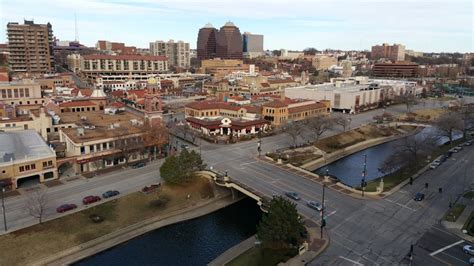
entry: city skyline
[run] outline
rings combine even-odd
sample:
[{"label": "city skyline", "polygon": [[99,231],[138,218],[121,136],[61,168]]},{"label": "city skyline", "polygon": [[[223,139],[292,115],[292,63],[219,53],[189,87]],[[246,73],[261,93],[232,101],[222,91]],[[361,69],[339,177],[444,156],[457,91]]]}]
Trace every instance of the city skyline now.
[{"label": "city skyline", "polygon": [[[308,47],[314,47],[321,50],[328,48],[346,50],[370,50],[372,45],[384,43],[400,43],[405,45],[407,49],[428,52],[473,52],[472,19],[472,3],[468,1],[439,1],[435,3],[422,0],[416,3],[387,1],[366,1],[354,3],[347,1],[317,1],[297,0],[290,3],[286,1],[261,1],[257,4],[249,0],[240,1],[238,6],[228,1],[220,1],[210,0],[197,2],[189,0],[165,1],[154,2],[150,0],[120,1],[81,0],[72,2],[63,1],[39,3],[31,0],[3,0],[2,5],[2,29],[0,42],[6,42],[6,23],[34,19],[35,23],[52,23],[54,36],[62,40],[75,40],[75,12],[77,16],[79,41],[88,46],[94,46],[98,39],[121,42],[146,49],[151,41],[173,39],[189,42],[192,49],[196,49],[197,31],[209,22],[217,27],[230,20],[243,31],[265,35],[265,49],[273,50],[278,49],[302,50]],[[127,19],[123,19],[123,14],[127,14]]]}]

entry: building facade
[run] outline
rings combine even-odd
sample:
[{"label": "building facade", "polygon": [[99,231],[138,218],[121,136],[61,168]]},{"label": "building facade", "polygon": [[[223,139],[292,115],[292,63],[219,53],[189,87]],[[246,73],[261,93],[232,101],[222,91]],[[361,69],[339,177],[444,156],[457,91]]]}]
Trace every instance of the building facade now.
[{"label": "building facade", "polygon": [[197,42],[197,56],[198,60],[212,59],[216,56],[217,38],[217,33],[218,33],[217,29],[212,26],[212,25],[208,23],[204,27],[199,30]]},{"label": "building facade", "polygon": [[16,189],[22,185],[24,181],[30,181],[34,180],[40,183],[58,178],[58,172],[56,162],[56,154],[34,130],[20,130],[22,131],[0,132],[0,181],[4,184],[9,184],[11,189]]},{"label": "building facade", "polygon": [[217,35],[217,39],[216,56],[222,59],[243,59],[243,45],[242,36],[238,27],[236,27],[232,22],[228,22],[223,26],[221,27]]},{"label": "building facade", "polygon": [[378,63],[374,64],[372,71],[374,77],[384,77],[405,78],[411,78],[418,77],[419,65],[407,62],[399,62],[397,63]]},{"label": "building facade", "polygon": [[99,40],[96,45],[96,49],[101,51],[105,51],[111,53],[113,53],[125,55],[137,54],[137,48],[133,46],[125,46],[125,44],[124,43],[112,42],[104,40]]},{"label": "building facade", "polygon": [[168,58],[168,62],[170,66],[182,68],[190,68],[190,49],[189,44],[182,41],[174,42],[172,39],[167,42],[161,41],[150,42],[150,51],[151,55],[156,56],[164,56]]},{"label": "building facade", "polygon": [[21,74],[41,74],[54,72],[53,37],[53,33],[51,24],[36,24],[32,21],[25,20],[23,24],[14,23],[12,22],[7,24],[7,28],[9,55],[8,59],[11,70],[16,73]]},{"label": "building facade", "polygon": [[405,60],[405,46],[400,44],[396,44],[390,45],[386,43],[383,43],[385,44],[372,46],[371,53],[371,57],[373,60],[377,60],[382,58],[386,58],[391,60],[395,62],[396,61],[401,61]]},{"label": "building facade", "polygon": [[25,79],[21,81],[5,82],[0,82],[0,102],[2,102],[13,105],[26,105],[41,104],[45,102],[45,99],[42,98],[42,96],[40,84],[31,80]]},{"label": "building facade", "polygon": [[257,57],[265,55],[264,54],[264,36],[262,35],[252,34],[248,32],[245,32],[242,37],[243,37],[243,49],[244,57],[249,58],[253,58]]}]

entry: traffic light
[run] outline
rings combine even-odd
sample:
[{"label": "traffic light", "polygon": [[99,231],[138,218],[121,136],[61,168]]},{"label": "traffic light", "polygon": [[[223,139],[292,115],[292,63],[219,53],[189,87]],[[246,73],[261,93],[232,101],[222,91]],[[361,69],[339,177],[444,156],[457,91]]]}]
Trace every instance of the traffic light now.
[{"label": "traffic light", "polygon": [[322,219],[321,223],[321,227],[325,227],[326,225],[326,219]]}]

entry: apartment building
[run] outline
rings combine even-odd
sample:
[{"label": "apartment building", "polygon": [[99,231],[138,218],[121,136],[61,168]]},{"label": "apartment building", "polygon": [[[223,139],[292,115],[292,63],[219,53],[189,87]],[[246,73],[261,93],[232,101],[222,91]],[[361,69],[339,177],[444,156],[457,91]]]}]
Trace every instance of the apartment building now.
[{"label": "apartment building", "polygon": [[419,71],[419,65],[408,62],[398,62],[394,63],[378,63],[374,64],[372,71],[374,77],[386,77],[407,78],[411,78],[418,77]]},{"label": "apartment building", "polygon": [[7,30],[9,55],[8,59],[11,70],[15,73],[20,75],[31,74],[41,74],[54,72],[53,38],[53,33],[51,24],[36,24],[32,21],[25,20],[23,25],[15,22],[11,22],[7,24]]},{"label": "apartment building", "polygon": [[391,60],[395,62],[396,61],[401,61],[405,60],[405,46],[400,44],[396,44],[390,45],[386,43],[383,43],[385,44],[372,46],[371,53],[371,57],[373,60],[377,60],[382,58],[386,58]]},{"label": "apartment building", "polygon": [[154,56],[164,56],[168,58],[168,62],[170,66],[181,68],[190,68],[190,49],[189,44],[182,41],[175,42],[174,40],[169,40],[168,42],[162,41],[156,41],[150,43],[150,54]]},{"label": "apartment building", "polygon": [[33,130],[20,130],[22,131],[0,132],[0,182],[10,186],[10,189],[16,189],[22,186],[26,181],[30,182],[35,181],[40,183],[58,178],[58,173],[56,161],[56,154],[41,137],[38,133]]},{"label": "apartment building", "polygon": [[13,105],[24,105],[41,104],[45,102],[45,100],[42,96],[40,84],[32,80],[25,79],[20,81],[6,82],[0,82],[0,102],[7,103]]}]

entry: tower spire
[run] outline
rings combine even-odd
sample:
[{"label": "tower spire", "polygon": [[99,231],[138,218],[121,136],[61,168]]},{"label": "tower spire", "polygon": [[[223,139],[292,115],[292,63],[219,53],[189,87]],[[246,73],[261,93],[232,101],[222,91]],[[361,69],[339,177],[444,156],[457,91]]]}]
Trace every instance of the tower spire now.
[{"label": "tower spire", "polygon": [[74,13],[75,23],[75,41],[78,42],[79,40],[78,29],[77,22],[77,18],[76,13]]}]

